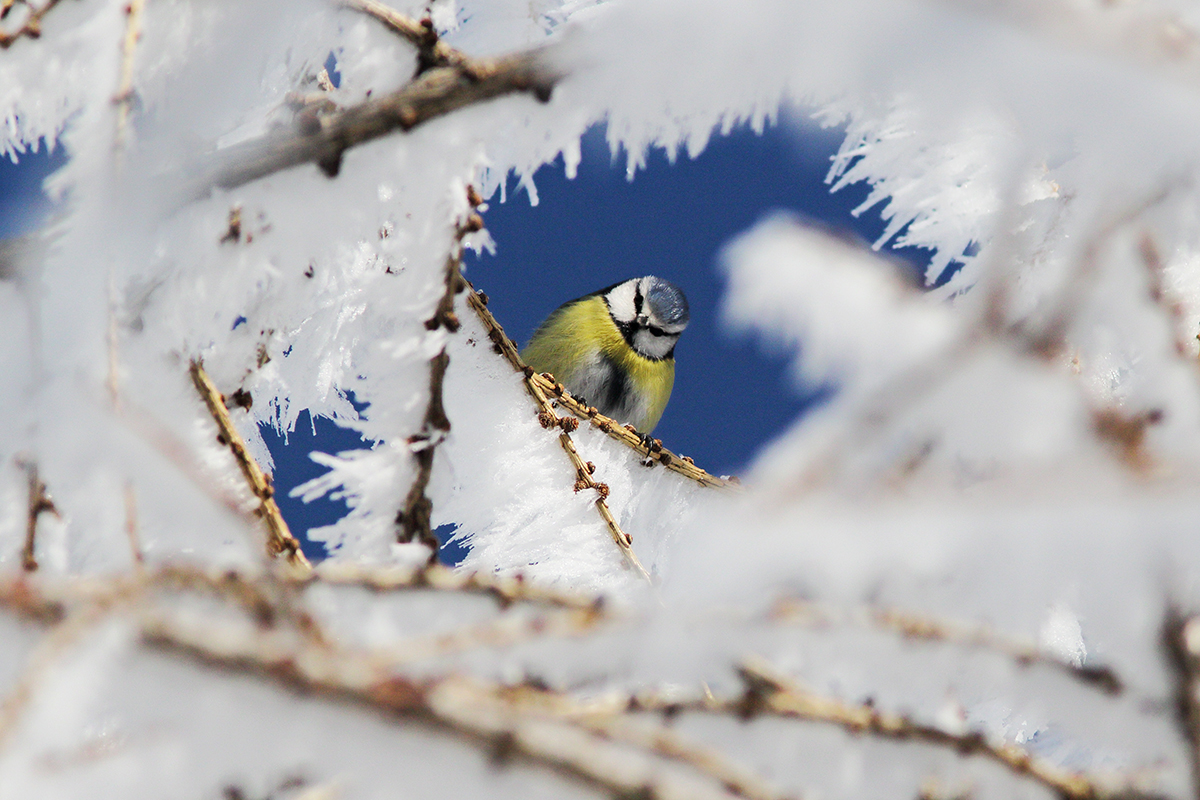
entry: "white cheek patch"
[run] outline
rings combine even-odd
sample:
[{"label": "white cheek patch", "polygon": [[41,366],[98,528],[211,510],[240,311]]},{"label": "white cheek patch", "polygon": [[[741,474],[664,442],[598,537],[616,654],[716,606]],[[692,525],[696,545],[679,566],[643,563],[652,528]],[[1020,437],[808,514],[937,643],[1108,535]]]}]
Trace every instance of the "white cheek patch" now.
[{"label": "white cheek patch", "polygon": [[647,330],[639,329],[633,334],[633,345],[635,350],[649,358],[656,359],[664,358],[675,347],[678,337],[669,335],[663,336],[655,336]]},{"label": "white cheek patch", "polygon": [[616,321],[625,323],[632,322],[636,315],[635,301],[636,289],[636,281],[627,281],[611,290],[607,296],[610,313]]}]

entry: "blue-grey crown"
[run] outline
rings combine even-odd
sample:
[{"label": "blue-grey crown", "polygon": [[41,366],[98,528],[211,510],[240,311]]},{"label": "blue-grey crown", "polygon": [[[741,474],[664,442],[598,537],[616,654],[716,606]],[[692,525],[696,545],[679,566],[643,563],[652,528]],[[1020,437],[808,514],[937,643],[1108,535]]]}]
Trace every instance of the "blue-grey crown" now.
[{"label": "blue-grey crown", "polygon": [[683,326],[688,323],[690,316],[687,300],[681,289],[666,280],[649,276],[646,300],[651,307],[654,313],[663,324]]}]

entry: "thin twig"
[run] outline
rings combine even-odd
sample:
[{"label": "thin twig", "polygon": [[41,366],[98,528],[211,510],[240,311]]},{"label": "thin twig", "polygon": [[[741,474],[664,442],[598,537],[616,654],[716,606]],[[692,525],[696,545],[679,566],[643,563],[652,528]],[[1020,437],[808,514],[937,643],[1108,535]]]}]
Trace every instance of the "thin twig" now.
[{"label": "thin twig", "polygon": [[218,427],[218,441],[228,446],[244,476],[251,491],[259,501],[256,513],[264,522],[267,532],[267,548],[269,556],[276,557],[282,554],[290,565],[307,571],[311,566],[301,550],[298,540],[291,534],[275,500],[273,486],[250,454],[240,434],[233,423],[223,398],[198,361],[192,361],[189,370],[194,384]]},{"label": "thin twig", "polygon": [[[28,10],[28,14],[21,27],[9,32],[0,32],[0,49],[6,49],[23,36],[33,39],[39,38],[42,32],[41,23],[44,16],[58,4],[59,0],[46,0],[42,6],[36,7],[27,2],[22,2]],[[5,2],[0,19],[8,15],[15,3]]]},{"label": "thin twig", "polygon": [[[431,526],[432,504],[425,491],[431,478],[435,450],[452,427],[443,404],[443,385],[450,358],[444,346],[430,361],[429,396],[421,432],[408,439],[417,467],[417,473],[406,497],[403,508],[396,514],[397,540],[403,543],[418,541],[431,549],[430,562],[436,561],[440,545]],[[461,275],[462,240],[467,234],[483,229],[482,219],[473,210],[456,229],[454,240],[444,266],[443,293],[432,315],[425,323],[425,328],[431,332],[444,327],[450,334],[458,331],[460,323],[454,311],[454,298],[464,287]]]},{"label": "thin twig", "polygon": [[28,487],[27,521],[25,538],[22,550],[22,569],[27,572],[36,571],[39,567],[36,557],[36,537],[38,520],[42,513],[49,512],[59,517],[59,512],[47,491],[46,484],[40,479],[37,465],[32,462],[22,462],[27,473]]},{"label": "thin twig", "polygon": [[1124,690],[1124,683],[1113,669],[1107,666],[1079,665],[1063,660],[1041,650],[1033,644],[1004,637],[984,627],[957,624],[892,609],[872,608],[857,612],[828,608],[806,600],[782,599],[773,606],[769,616],[773,621],[825,626],[856,624],[892,631],[909,640],[943,643],[983,649],[1004,655],[1021,667],[1039,665],[1058,671],[1075,680],[1111,696],[1120,695]]},{"label": "thin twig", "polygon": [[1166,609],[1161,634],[1161,641],[1173,686],[1172,697],[1176,722],[1186,746],[1192,781],[1192,796],[1200,800],[1200,695],[1200,624],[1195,616],[1186,615],[1173,604]]},{"label": "thin twig", "polygon": [[418,49],[419,59],[417,75],[433,67],[453,66],[471,70],[474,65],[469,57],[442,41],[433,26],[431,18],[426,17],[417,21],[376,0],[338,0],[338,5],[370,15],[393,31],[406,39]]},{"label": "thin twig", "polygon": [[131,480],[127,480],[124,489],[125,508],[126,520],[125,528],[130,547],[133,562],[136,569],[141,569],[144,563],[144,556],[141,549],[138,525],[137,504],[134,485]]},{"label": "thin twig", "polygon": [[122,43],[122,54],[118,89],[114,101],[117,105],[117,123],[115,141],[116,150],[119,156],[124,147],[127,125],[134,97],[133,82],[133,62],[137,43],[141,37],[141,23],[146,0],[130,0],[124,9],[127,16],[125,33]]},{"label": "thin twig", "polygon": [[955,732],[916,722],[904,715],[882,712],[870,704],[852,705],[808,691],[759,658],[744,660],[737,669],[746,685],[746,694],[737,701],[740,712],[746,716],[764,713],[808,721],[834,724],[852,733],[893,740],[918,742],[952,750],[962,756],[982,756],[1018,775],[1028,777],[1052,791],[1064,800],[1097,800],[1101,798],[1148,798],[1153,796],[1129,786],[1111,787],[1084,773],[1064,769],[1041,759],[1016,744],[990,741],[981,731]]},{"label": "thin twig", "polygon": [[325,562],[306,575],[291,579],[302,583],[342,586],[356,586],[374,592],[427,589],[440,591],[479,594],[491,596],[503,607],[516,602],[524,602],[590,611],[595,614],[603,613],[607,607],[603,596],[573,595],[517,578],[454,570],[439,564],[430,564],[418,569],[398,568],[373,568],[361,565]]}]

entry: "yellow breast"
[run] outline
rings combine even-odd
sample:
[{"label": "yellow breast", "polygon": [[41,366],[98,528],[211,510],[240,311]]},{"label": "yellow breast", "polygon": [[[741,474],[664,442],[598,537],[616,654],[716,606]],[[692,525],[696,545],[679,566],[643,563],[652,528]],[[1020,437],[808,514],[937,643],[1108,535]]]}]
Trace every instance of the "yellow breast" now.
[{"label": "yellow breast", "polygon": [[520,355],[537,372],[549,372],[569,389],[579,385],[583,371],[596,364],[601,356],[606,357],[626,374],[630,390],[645,398],[646,415],[641,419],[622,420],[645,432],[651,431],[661,417],[671,393],[674,377],[674,358],[653,361],[640,355],[630,347],[612,320],[604,300],[598,295],[585,298],[559,308],[539,327],[530,343]]}]

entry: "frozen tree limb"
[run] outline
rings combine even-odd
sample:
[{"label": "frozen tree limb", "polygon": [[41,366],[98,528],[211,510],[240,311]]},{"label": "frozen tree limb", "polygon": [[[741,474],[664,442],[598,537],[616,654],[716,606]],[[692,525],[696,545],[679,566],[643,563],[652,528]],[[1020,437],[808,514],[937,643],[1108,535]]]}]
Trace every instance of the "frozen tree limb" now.
[{"label": "frozen tree limb", "polygon": [[523,383],[539,409],[538,420],[546,429],[561,428],[560,443],[576,470],[575,492],[587,489],[595,490],[597,494],[595,505],[615,543],[622,553],[628,564],[648,581],[650,576],[632,549],[632,537],[621,529],[608,507],[606,500],[609,490],[607,485],[595,481],[592,477],[592,469],[580,456],[569,433],[577,428],[578,423],[573,417],[559,418],[555,412],[553,405],[542,388],[543,382],[534,382],[534,371],[523,363],[515,346],[486,307],[486,303],[473,288],[467,287],[467,302],[480,318],[491,340],[499,351],[523,376]]},{"label": "frozen tree limb", "polygon": [[417,21],[376,0],[338,0],[338,5],[370,15],[419,49],[418,75],[430,68],[450,66],[462,68],[469,71],[474,68],[470,58],[441,40],[428,17]]},{"label": "frozen tree limb", "polygon": [[233,188],[284,169],[314,162],[330,177],[337,175],[345,150],[399,130],[408,131],[421,124],[464,107],[511,94],[530,93],[545,103],[562,75],[550,64],[547,47],[539,47],[495,59],[475,59],[459,54],[447,66],[433,66],[396,91],[326,116],[302,115],[298,127],[219,150],[197,169],[184,196],[190,200],[203,196],[212,188]]},{"label": "frozen tree limb", "polygon": [[[444,346],[430,361],[429,382],[429,396],[421,432],[408,438],[417,466],[417,473],[396,520],[398,528],[397,540],[402,543],[417,541],[431,549],[430,560],[436,561],[440,545],[431,528],[432,503],[425,492],[431,477],[435,450],[450,430],[451,424],[446,414],[443,401],[444,380],[450,358]],[[425,328],[431,332],[443,327],[450,333],[456,333],[461,325],[454,311],[454,298],[464,287],[461,271],[462,240],[469,233],[482,229],[483,223],[478,214],[471,212],[465,221],[457,227],[453,244],[444,266],[444,290],[432,316],[425,323]]]},{"label": "frozen tree limb", "polygon": [[230,449],[251,491],[260,502],[256,513],[263,521],[267,531],[267,548],[269,556],[276,557],[283,555],[288,563],[294,567],[304,570],[311,568],[296,539],[291,533],[274,498],[274,490],[271,482],[252,457],[233,423],[223,397],[213,384],[198,361],[192,361],[189,370],[194,384],[219,429],[218,440]]},{"label": "frozen tree limb", "polygon": [[870,705],[852,705],[808,691],[760,659],[752,658],[742,662],[737,669],[746,685],[746,693],[740,701],[743,715],[765,713],[808,721],[834,724],[852,733],[893,740],[917,742],[950,749],[964,756],[982,756],[1004,767],[1015,774],[1028,777],[1052,791],[1063,800],[1098,800],[1102,798],[1154,798],[1130,786],[1110,787],[1083,773],[1066,770],[1042,760],[1020,746],[1005,742],[994,742],[978,731],[960,733],[917,722],[904,715],[882,712]]}]

